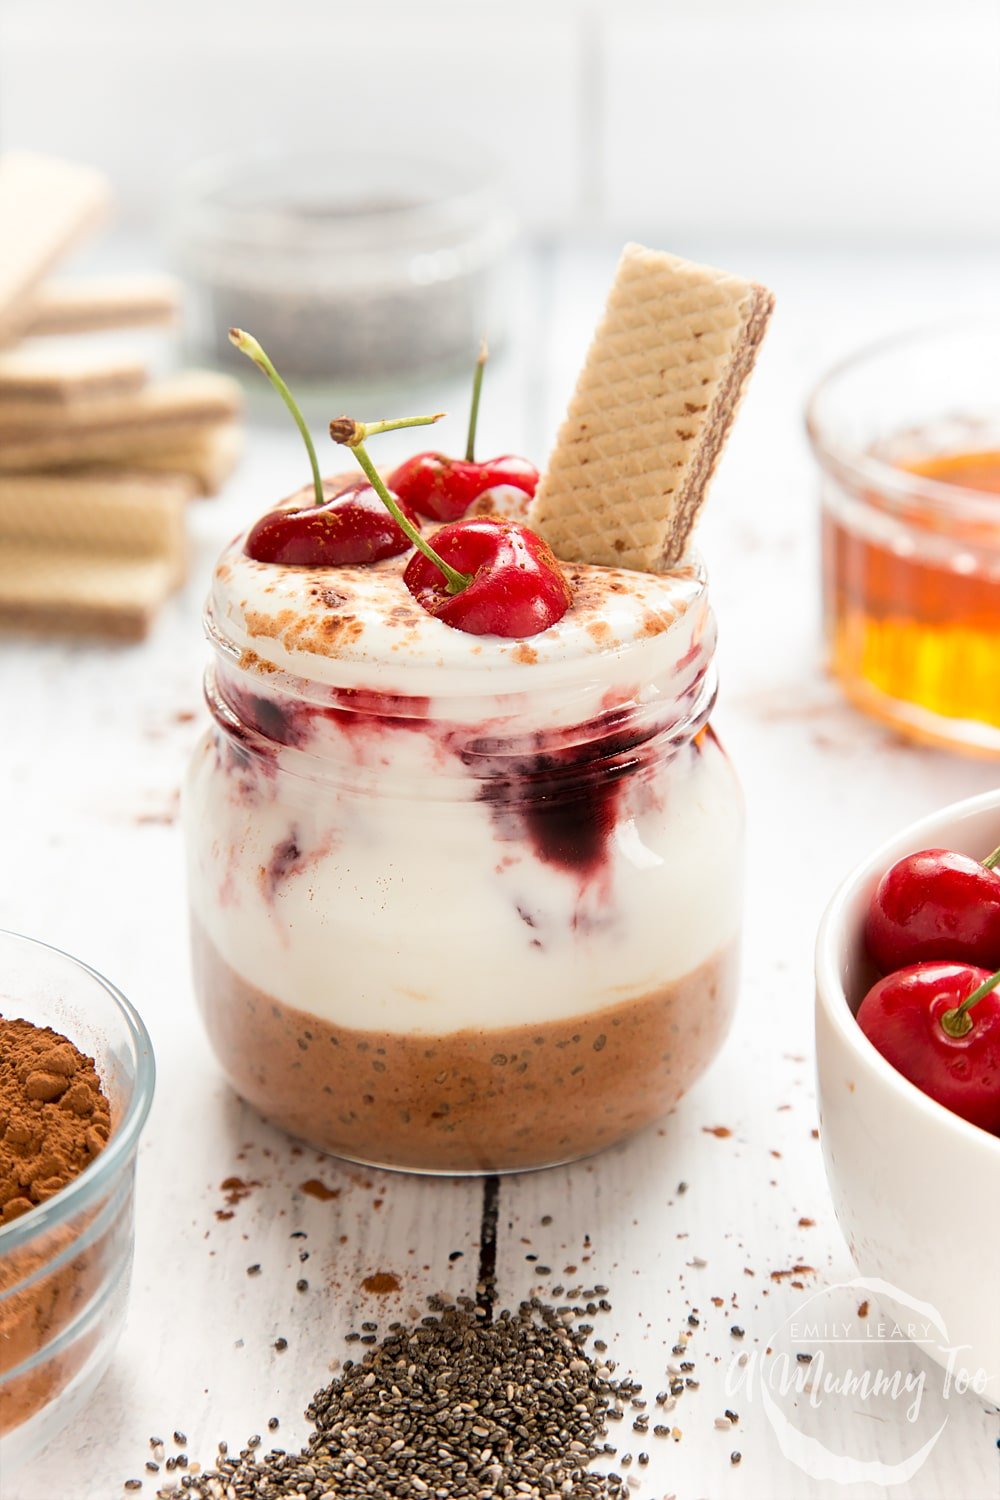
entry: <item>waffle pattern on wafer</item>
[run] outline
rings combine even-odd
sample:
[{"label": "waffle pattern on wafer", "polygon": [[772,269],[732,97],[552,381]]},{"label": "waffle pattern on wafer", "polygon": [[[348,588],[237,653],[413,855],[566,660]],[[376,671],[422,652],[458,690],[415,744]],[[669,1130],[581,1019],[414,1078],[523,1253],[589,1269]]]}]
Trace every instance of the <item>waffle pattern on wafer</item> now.
[{"label": "waffle pattern on wafer", "polygon": [[144,447],[161,452],[184,448],[197,443],[207,429],[233,420],[241,410],[239,385],[228,377],[210,372],[186,372],[147,386],[130,395],[94,403],[73,404],[52,421],[42,412],[29,423],[6,424],[0,407],[0,471],[11,472],[57,468],[87,462],[114,462]]},{"label": "waffle pattern on wafer", "polygon": [[0,626],[39,633],[66,636],[83,634],[137,641],[146,635],[158,609],[177,587],[177,572],[171,561],[155,557],[129,557],[81,553],[75,550],[45,550],[31,544],[5,543],[0,550]]},{"label": "waffle pattern on wafer", "polygon": [[58,422],[64,414],[58,409],[71,404],[78,411],[81,402],[119,398],[139,391],[148,380],[145,362],[138,357],[92,349],[51,352],[43,348],[21,349],[15,346],[14,350],[0,351],[0,424],[15,428],[19,422]]},{"label": "waffle pattern on wafer", "polygon": [[233,421],[208,427],[182,445],[160,448],[146,444],[128,448],[119,454],[119,460],[135,471],[170,474],[187,477],[194,487],[194,493],[201,496],[211,496],[217,493],[236,467],[243,450],[243,435],[240,423]]},{"label": "waffle pattern on wafer", "polygon": [[180,304],[179,286],[173,278],[165,275],[142,274],[98,277],[60,278],[39,286],[32,299],[30,310],[25,316],[24,335],[71,334],[121,328],[167,326],[177,321]]},{"label": "waffle pattern on wafer", "polygon": [[146,632],[158,608],[183,580],[186,562],[184,512],[192,485],[181,477],[98,473],[86,475],[0,475],[0,625],[60,634],[89,633],[139,640]]},{"label": "waffle pattern on wafer", "polygon": [[681,559],[754,360],[774,302],[768,290],[732,275],[630,244],[622,256],[602,321],[598,326],[555,448],[529,514],[530,523],[563,559],[658,573]]},{"label": "waffle pattern on wafer", "polygon": [[50,268],[78,242],[102,217],[110,205],[110,189],[106,180],[93,169],[28,152],[10,151],[0,156],[0,343],[16,337],[31,319],[30,296]]},{"label": "waffle pattern on wafer", "polygon": [[0,544],[31,543],[43,550],[77,550],[83,553],[140,557],[159,556],[173,560],[177,577],[183,573],[185,549],[184,512],[194,486],[182,476],[96,472],[61,476],[32,474],[0,476]]}]

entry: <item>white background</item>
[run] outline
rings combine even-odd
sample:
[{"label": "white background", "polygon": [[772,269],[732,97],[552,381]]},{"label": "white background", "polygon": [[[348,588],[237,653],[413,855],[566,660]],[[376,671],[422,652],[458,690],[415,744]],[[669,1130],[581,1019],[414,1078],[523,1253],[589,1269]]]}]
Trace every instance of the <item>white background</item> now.
[{"label": "white background", "polygon": [[0,142],[73,154],[107,167],[124,197],[127,214],[149,221],[160,216],[176,169],[217,151],[267,144],[437,152],[457,138],[499,160],[529,233],[595,229],[683,248],[688,238],[707,233],[789,244],[956,244],[1000,242],[1000,9],[995,0],[406,0],[81,0],[0,0]]}]

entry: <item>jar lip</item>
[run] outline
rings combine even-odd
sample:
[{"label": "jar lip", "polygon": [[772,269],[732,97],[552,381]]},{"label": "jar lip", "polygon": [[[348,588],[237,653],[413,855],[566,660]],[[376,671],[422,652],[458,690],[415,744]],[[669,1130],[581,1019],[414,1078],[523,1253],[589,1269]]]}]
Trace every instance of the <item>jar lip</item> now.
[{"label": "jar lip", "polygon": [[[982,336],[985,342],[990,335],[990,326],[972,318],[922,325],[884,337],[858,349],[834,363],[814,385],[805,403],[804,424],[815,457],[822,469],[849,482],[853,488],[871,490],[894,506],[918,504],[930,515],[965,519],[997,524],[997,496],[904,470],[876,453],[835,439],[825,419],[824,405],[840,380],[850,377],[880,357],[963,334]],[[1000,349],[1000,325],[994,325],[995,346]]]},{"label": "jar lip", "polygon": [[249,249],[291,249],[287,233],[292,226],[313,244],[324,244],[327,251],[390,248],[405,254],[412,246],[476,236],[493,217],[508,217],[499,197],[500,172],[493,160],[454,148],[447,155],[398,157],[373,151],[363,153],[315,149],[293,156],[272,146],[220,153],[187,169],[180,178],[175,206],[179,234],[211,239],[245,240]]},{"label": "jar lip", "polygon": [[205,615],[205,630],[218,654],[263,678],[279,671],[325,688],[364,689],[402,696],[426,696],[449,701],[530,693],[534,696],[611,677],[661,676],[683,661],[695,643],[712,640],[706,572],[699,556],[692,552],[680,568],[662,577],[580,564],[565,564],[575,597],[569,613],[547,630],[521,640],[465,634],[423,612],[401,582],[405,556],[362,566],[311,568],[262,564],[247,556],[241,535],[223,554],[215,571]]}]

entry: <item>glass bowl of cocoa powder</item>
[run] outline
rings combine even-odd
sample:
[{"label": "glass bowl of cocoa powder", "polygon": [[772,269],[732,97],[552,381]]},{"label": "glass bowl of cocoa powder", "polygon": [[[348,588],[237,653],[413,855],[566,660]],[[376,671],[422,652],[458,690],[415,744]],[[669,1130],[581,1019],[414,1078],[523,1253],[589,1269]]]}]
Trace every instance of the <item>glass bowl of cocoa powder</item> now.
[{"label": "glass bowl of cocoa powder", "polygon": [[150,1038],[137,1012],[111,983],[81,961],[35,940],[0,930],[0,1473],[6,1475],[38,1453],[87,1401],[110,1360],[124,1321],[133,1257],[135,1160],[138,1142],[152,1099],[155,1070]]}]

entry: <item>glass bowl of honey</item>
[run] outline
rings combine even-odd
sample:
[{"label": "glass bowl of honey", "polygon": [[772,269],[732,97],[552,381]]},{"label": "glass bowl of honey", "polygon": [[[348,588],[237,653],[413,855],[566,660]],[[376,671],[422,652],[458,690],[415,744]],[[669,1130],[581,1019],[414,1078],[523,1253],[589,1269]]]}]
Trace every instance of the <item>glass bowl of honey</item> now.
[{"label": "glass bowl of honey", "polygon": [[1000,328],[981,323],[904,334],[862,351],[835,367],[818,386],[807,405],[806,426],[821,472],[824,630],[830,667],[854,703],[913,738],[1000,757]]}]

